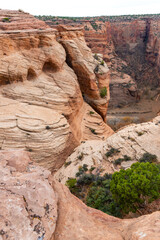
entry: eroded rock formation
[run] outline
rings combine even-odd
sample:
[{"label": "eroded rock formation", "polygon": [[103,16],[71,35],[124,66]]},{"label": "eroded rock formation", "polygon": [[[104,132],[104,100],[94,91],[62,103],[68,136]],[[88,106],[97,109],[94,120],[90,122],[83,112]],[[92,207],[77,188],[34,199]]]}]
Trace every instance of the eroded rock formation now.
[{"label": "eroded rock formation", "polygon": [[27,153],[20,151],[11,150],[9,151],[0,151],[0,188],[1,192],[0,205],[1,212],[0,219],[0,239],[25,240],[41,240],[39,239],[48,240],[80,240],[84,239],[103,240],[109,239],[114,240],[138,240],[142,239],[149,240],[159,240],[160,236],[159,227],[160,229],[160,212],[156,212],[150,215],[146,215],[135,219],[122,220],[108,215],[100,211],[88,207],[78,199],[70,193],[66,186],[64,186],[56,181],[51,176],[49,171],[32,163]]},{"label": "eroded rock formation", "polygon": [[[94,167],[103,174],[107,172],[108,173],[113,173],[119,170],[119,166],[116,166],[113,162],[119,158],[123,158],[125,154],[132,159],[126,162],[124,160],[121,164],[121,167],[125,169],[131,166],[135,162],[142,157],[143,154],[146,153],[155,154],[157,157],[157,159],[160,163],[160,115],[151,122],[144,123],[140,124],[132,124],[119,131],[108,138],[105,142],[101,141],[87,141],[75,149],[74,153],[70,155],[66,161],[66,164],[59,169],[55,175],[55,178],[65,184],[68,178],[75,178],[76,174],[79,170],[79,167],[86,163],[89,169],[92,167]],[[117,153],[113,154],[112,153],[110,157],[106,157],[106,153],[113,149],[117,149],[118,151]]]},{"label": "eroded rock formation", "polygon": [[[18,148],[22,148],[30,152],[34,160],[53,171],[59,168],[63,163],[67,157],[79,143],[85,139],[102,139],[109,136],[114,132],[103,122],[102,117],[105,119],[109,97],[109,83],[108,70],[107,66],[103,66],[103,71],[100,80],[100,85],[98,88],[96,82],[97,77],[93,70],[93,66],[97,64],[86,44],[80,30],[70,29],[62,32],[47,28],[47,25],[41,21],[36,20],[32,22],[33,17],[25,13],[14,11],[6,11],[0,10],[1,22],[1,29],[5,29],[0,32],[0,149]],[[101,116],[94,111],[88,104],[84,102],[80,88],[81,82],[85,81],[86,76],[77,79],[76,71],[69,66],[66,59],[70,57],[72,61],[76,53],[71,48],[75,48],[79,53],[77,61],[79,69],[79,73],[86,74],[89,69],[87,81],[89,86],[92,85],[92,91],[97,93],[92,95],[92,101],[95,102],[95,109]],[[62,37],[63,44],[67,43],[68,35],[70,43],[69,48],[74,54],[69,56],[62,45],[57,40]],[[106,86],[107,90],[107,95],[103,98],[101,103],[95,96],[100,96],[100,90],[102,86]],[[86,69],[83,73],[83,68],[79,68],[82,62]]]},{"label": "eroded rock formation", "polygon": [[56,18],[49,22],[49,17],[46,21],[46,23],[55,29],[59,22],[68,25],[79,25],[84,26],[84,32],[86,41],[88,45],[94,53],[101,53],[103,56],[111,72],[111,96],[110,107],[113,108],[130,104],[134,102],[138,102],[143,94],[144,87],[149,87],[156,90],[160,85],[160,39],[159,35],[160,29],[160,18],[149,17],[145,16],[137,17],[137,19],[124,17],[109,18],[105,17],[97,17],[69,19]]}]

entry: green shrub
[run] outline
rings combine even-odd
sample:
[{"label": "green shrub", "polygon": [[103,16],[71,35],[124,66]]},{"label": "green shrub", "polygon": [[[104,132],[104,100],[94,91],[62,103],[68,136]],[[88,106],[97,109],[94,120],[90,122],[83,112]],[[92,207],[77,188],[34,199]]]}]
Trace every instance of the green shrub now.
[{"label": "green shrub", "polygon": [[121,217],[121,212],[119,207],[115,201],[114,200],[110,191],[110,182],[111,180],[106,179],[98,182],[100,183],[94,182],[88,193],[86,201],[86,204],[91,207],[94,208],[98,209],[108,214],[113,215],[117,217]]},{"label": "green shrub", "polygon": [[10,18],[6,17],[1,20],[4,22],[10,22]]},{"label": "green shrub", "polygon": [[149,162],[150,163],[157,162],[157,156],[155,155],[153,155],[147,152],[148,153],[144,153],[143,155],[139,160],[139,162]]},{"label": "green shrub", "polygon": [[88,171],[88,165],[86,164],[82,164],[84,165],[79,167],[79,171],[76,173],[76,177],[78,177],[82,175],[84,173]]},{"label": "green shrub", "polygon": [[107,96],[107,88],[106,87],[102,87],[104,88],[100,89],[100,94],[101,98],[105,98],[103,97]]},{"label": "green shrub", "polygon": [[105,155],[107,156],[105,157],[110,157],[120,152],[118,149],[112,147]]},{"label": "green shrub", "polygon": [[73,188],[77,182],[78,181],[74,178],[71,178],[66,181],[66,186],[70,188],[69,189]]},{"label": "green shrub", "polygon": [[142,136],[144,133],[145,132],[137,132],[138,136]]},{"label": "green shrub", "polygon": [[114,164],[117,165],[121,164],[121,162],[126,161],[130,161],[131,159],[132,158],[126,155],[124,155],[123,158],[119,158],[114,161]]},{"label": "green shrub", "polygon": [[89,114],[92,115],[96,112],[90,111]]},{"label": "green shrub", "polygon": [[97,60],[99,60],[99,58],[96,52],[94,55],[94,58]]},{"label": "green shrub", "polygon": [[92,133],[96,135],[98,134],[96,132],[95,129],[91,128],[89,128]]},{"label": "green shrub", "polygon": [[104,66],[104,60],[102,60],[100,64],[100,65]]},{"label": "green shrub", "polygon": [[137,162],[139,163],[132,164],[131,168],[130,168],[126,170],[120,170],[120,172],[115,172],[112,177],[111,184],[110,182],[110,187],[113,197],[117,203],[123,211],[123,212],[127,213],[131,211],[134,212],[139,208],[152,201],[160,196],[160,170],[155,164],[149,163],[141,163]]},{"label": "green shrub", "polygon": [[84,156],[84,153],[82,152],[76,157],[80,160],[82,160]]},{"label": "green shrub", "polygon": [[65,162],[64,165],[65,168],[68,166],[72,163],[70,160],[69,162]]}]

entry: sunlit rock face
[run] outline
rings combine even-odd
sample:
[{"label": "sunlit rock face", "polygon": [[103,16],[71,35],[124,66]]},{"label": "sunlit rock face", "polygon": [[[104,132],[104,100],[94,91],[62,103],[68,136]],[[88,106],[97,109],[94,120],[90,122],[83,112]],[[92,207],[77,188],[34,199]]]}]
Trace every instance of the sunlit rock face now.
[{"label": "sunlit rock face", "polygon": [[[35,161],[53,171],[59,168],[64,162],[67,157],[80,142],[85,139],[102,139],[110,136],[113,132],[104,122],[101,117],[106,118],[107,107],[109,94],[102,99],[104,106],[96,102],[97,112],[84,102],[81,91],[79,78],[76,73],[66,61],[67,55],[65,48],[58,41],[62,33],[49,28],[45,23],[36,19],[31,15],[18,11],[6,11],[0,10],[0,112],[0,145],[1,149],[17,148],[22,148],[29,151]],[[78,30],[80,34],[75,35],[75,30],[71,28],[65,35],[69,34],[74,37],[72,49],[77,42],[77,51],[81,52],[81,38],[82,32]],[[89,79],[95,74],[86,69],[86,73]],[[95,65],[91,52],[89,51],[91,65]],[[85,56],[81,55],[80,61],[85,62]],[[83,40],[83,48],[88,48]],[[107,79],[106,86],[108,90],[109,79]],[[107,66],[103,66],[104,70],[108,72]],[[91,116],[90,112],[95,112]],[[97,94],[99,93],[96,88]]]},{"label": "sunlit rock face", "polygon": [[[153,121],[145,123],[139,124],[132,124],[129,126],[125,127],[106,139],[106,141],[96,141],[98,140],[87,141],[76,148],[72,154],[66,159],[66,164],[61,167],[55,174],[55,178],[59,181],[65,184],[69,178],[75,178],[77,173],[79,169],[83,164],[87,164],[89,170],[92,167],[96,168],[95,172],[100,171],[102,175],[109,173],[113,174],[115,171],[119,171],[120,167],[124,169],[129,168],[132,164],[136,162],[142,157],[144,153],[149,153],[157,156],[157,161],[160,162],[160,137],[160,116],[157,116]],[[126,162],[124,160],[118,167],[113,162],[119,158],[124,158],[124,155],[128,156],[131,160]],[[106,153],[112,149],[117,149],[118,151],[117,153],[110,156],[111,157],[106,157]]]}]

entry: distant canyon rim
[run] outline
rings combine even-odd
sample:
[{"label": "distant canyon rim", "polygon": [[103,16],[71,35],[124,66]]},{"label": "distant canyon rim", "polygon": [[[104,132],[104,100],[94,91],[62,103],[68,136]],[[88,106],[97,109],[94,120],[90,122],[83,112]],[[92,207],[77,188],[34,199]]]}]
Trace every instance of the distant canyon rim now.
[{"label": "distant canyon rim", "polygon": [[150,120],[157,115],[160,110],[160,14],[146,15],[111,16],[71,18],[71,17],[37,16],[42,19],[51,27],[56,28],[59,24],[63,24],[67,26],[78,26],[84,28],[84,33],[87,44],[95,54],[101,54],[106,62],[110,70],[110,97],[111,95],[107,116],[107,121],[115,131],[116,130],[124,125],[134,122],[136,123]]}]

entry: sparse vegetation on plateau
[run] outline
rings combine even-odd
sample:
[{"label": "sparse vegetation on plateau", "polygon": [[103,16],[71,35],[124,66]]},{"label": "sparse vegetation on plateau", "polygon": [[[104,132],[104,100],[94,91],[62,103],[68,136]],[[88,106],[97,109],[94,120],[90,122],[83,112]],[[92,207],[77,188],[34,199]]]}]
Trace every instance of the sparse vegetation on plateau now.
[{"label": "sparse vegetation on plateau", "polygon": [[[104,176],[100,176],[100,170],[96,170],[94,174],[91,172],[96,168],[92,166],[89,170],[87,164],[83,164],[83,166],[80,166],[75,178],[69,179],[66,183],[72,193],[74,194],[89,206],[100,210],[108,214],[118,217],[123,217],[126,213],[131,212],[135,212],[140,209],[145,207],[147,204],[160,197],[160,165],[151,162],[156,160],[156,156],[148,153],[143,155],[144,162],[139,162],[132,164],[131,168],[125,170],[121,169],[120,171],[113,174],[104,174]],[[119,152],[117,149],[111,148],[112,149],[109,156]],[[131,160],[131,158],[124,154],[123,161]]]},{"label": "sparse vegetation on plateau", "polygon": [[115,172],[112,177],[112,180],[110,186],[111,191],[113,195],[113,197],[118,204],[122,210],[122,211],[126,213],[131,212],[129,211],[135,212],[141,207],[145,206],[148,202],[151,202],[156,199],[160,196],[160,169],[154,164],[148,162],[146,163],[141,163],[137,162],[139,163],[132,164],[131,168],[130,168],[126,170],[121,169],[120,172]]},{"label": "sparse vegetation on plateau", "polygon": [[117,149],[112,147],[105,155],[107,156],[105,157],[110,157],[120,152],[121,151]]},{"label": "sparse vegetation on plateau", "polygon": [[124,155],[123,158],[119,158],[114,161],[114,164],[117,165],[121,164],[123,161],[130,161],[131,159],[132,158],[126,155]]}]

